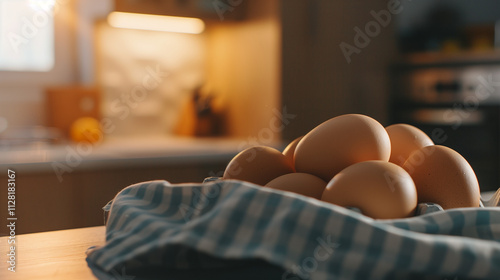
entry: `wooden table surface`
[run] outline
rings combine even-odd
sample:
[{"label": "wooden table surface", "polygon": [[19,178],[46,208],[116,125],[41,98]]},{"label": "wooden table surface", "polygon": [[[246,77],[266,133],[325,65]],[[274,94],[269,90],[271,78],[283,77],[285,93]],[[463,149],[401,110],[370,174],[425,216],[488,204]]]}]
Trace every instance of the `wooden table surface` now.
[{"label": "wooden table surface", "polygon": [[57,280],[79,280],[96,279],[87,265],[85,251],[92,246],[102,246],[105,242],[105,226],[94,227],[46,232],[18,235],[15,237],[16,243],[16,272],[12,272],[8,270],[9,265],[6,261],[10,246],[8,243],[8,237],[4,237],[0,238],[0,250],[1,254],[0,261],[0,279],[5,280],[42,280],[46,279]]}]

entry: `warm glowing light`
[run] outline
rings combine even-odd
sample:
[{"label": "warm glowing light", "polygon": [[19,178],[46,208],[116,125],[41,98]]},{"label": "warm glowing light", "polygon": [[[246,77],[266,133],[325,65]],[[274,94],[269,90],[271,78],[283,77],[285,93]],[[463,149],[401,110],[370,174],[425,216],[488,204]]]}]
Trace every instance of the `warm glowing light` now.
[{"label": "warm glowing light", "polygon": [[117,12],[113,12],[108,15],[108,23],[112,26],[118,28],[136,29],[183,33],[196,34],[203,32],[205,25],[201,19],[195,18],[165,16],[131,13]]},{"label": "warm glowing light", "polygon": [[55,9],[55,0],[0,0],[0,71],[31,71],[48,72],[54,67],[55,61],[54,20],[56,12]]}]

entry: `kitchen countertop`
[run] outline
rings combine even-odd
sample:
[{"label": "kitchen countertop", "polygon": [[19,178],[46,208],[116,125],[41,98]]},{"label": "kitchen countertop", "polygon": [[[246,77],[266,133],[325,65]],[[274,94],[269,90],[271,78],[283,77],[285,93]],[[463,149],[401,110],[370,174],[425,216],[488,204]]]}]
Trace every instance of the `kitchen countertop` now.
[{"label": "kitchen countertop", "polygon": [[[33,279],[49,279],[53,280],[64,279],[78,280],[97,279],[92,273],[85,260],[86,256],[85,251],[92,246],[101,246],[105,244],[105,226],[93,227],[28,234],[23,234],[15,236],[16,255],[15,264],[15,272],[8,271],[10,265],[5,261],[0,262],[0,279],[18,280]],[[8,254],[11,246],[15,244],[8,244],[9,237],[2,237],[0,240],[0,246],[2,253]],[[4,256],[1,260],[5,260]]]},{"label": "kitchen countertop", "polygon": [[[131,166],[135,165],[160,164],[205,163],[223,161],[228,161],[241,150],[250,146],[250,141],[243,139],[213,138],[189,138],[167,137],[132,138],[108,138],[99,144],[77,144],[73,143],[50,145],[42,143],[28,147],[0,148],[0,168],[10,168],[14,169],[20,167],[25,171],[41,171],[52,170],[52,163],[59,163],[69,165],[78,165],[78,169]],[[277,148],[283,148],[279,143],[272,143],[268,145]]]}]

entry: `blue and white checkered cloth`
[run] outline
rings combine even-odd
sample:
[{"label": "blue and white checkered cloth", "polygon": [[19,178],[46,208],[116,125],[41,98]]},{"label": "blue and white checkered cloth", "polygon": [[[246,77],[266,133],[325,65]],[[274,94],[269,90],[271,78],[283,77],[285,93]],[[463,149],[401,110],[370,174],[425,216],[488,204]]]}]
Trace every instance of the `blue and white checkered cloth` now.
[{"label": "blue and white checkered cloth", "polygon": [[[181,279],[179,272],[198,271],[212,267],[221,267],[235,260],[261,260],[283,270],[272,279],[473,279],[500,279],[500,207],[454,209],[435,212],[410,218],[393,220],[375,220],[351,210],[296,194],[265,188],[248,183],[234,180],[219,180],[201,184],[171,184],[165,181],[154,181],[132,185],[119,192],[113,201],[106,227],[106,245],[90,252],[86,260],[96,276],[101,279],[142,279],[141,275],[164,273],[163,279]],[[134,277],[126,278],[116,276],[125,273]],[[197,279],[210,279],[208,271],[204,277]],[[250,279],[238,276],[234,275],[233,279]]]}]

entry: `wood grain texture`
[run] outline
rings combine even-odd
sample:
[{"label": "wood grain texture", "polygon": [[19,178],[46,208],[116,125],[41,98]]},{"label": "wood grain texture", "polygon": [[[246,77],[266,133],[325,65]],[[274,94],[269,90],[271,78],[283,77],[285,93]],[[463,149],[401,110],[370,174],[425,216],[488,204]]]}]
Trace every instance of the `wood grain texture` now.
[{"label": "wood grain texture", "polygon": [[95,227],[48,232],[20,235],[16,236],[16,272],[12,272],[8,270],[8,265],[6,261],[6,255],[10,246],[7,242],[7,237],[0,238],[0,250],[2,254],[0,265],[0,279],[17,280],[35,279],[40,280],[48,279],[53,280],[66,280],[70,279],[75,280],[80,280],[95,279],[85,260],[86,256],[85,251],[92,246],[102,246],[105,242],[105,226]]},{"label": "wood grain texture", "polygon": [[282,46],[282,106],[286,106],[289,112],[298,116],[283,129],[283,139],[289,141],[305,134],[323,121],[342,114],[357,113],[369,115],[384,124],[387,118],[389,83],[388,68],[396,54],[394,15],[388,26],[380,29],[379,34],[371,39],[370,43],[357,54],[353,54],[349,64],[339,46],[343,42],[354,45],[355,27],[365,29],[366,24],[374,20],[371,11],[377,12],[387,8],[388,0],[369,1],[287,0],[281,4]]}]

